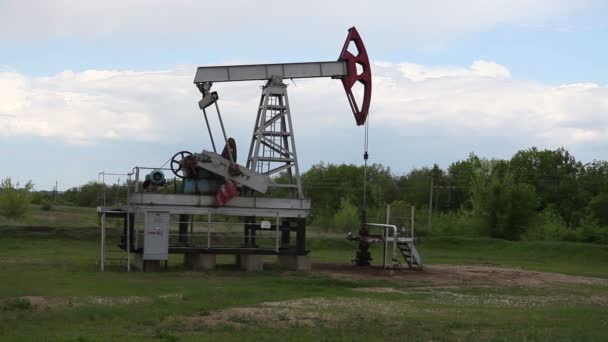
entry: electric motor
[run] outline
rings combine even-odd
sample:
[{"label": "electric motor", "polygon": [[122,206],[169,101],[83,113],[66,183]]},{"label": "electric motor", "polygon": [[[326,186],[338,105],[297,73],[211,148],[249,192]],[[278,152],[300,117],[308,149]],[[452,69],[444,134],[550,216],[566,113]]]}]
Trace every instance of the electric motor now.
[{"label": "electric motor", "polygon": [[164,173],[160,170],[159,169],[155,169],[145,176],[145,180],[143,186],[144,188],[148,188],[150,186],[162,186],[166,184],[166,181]]}]

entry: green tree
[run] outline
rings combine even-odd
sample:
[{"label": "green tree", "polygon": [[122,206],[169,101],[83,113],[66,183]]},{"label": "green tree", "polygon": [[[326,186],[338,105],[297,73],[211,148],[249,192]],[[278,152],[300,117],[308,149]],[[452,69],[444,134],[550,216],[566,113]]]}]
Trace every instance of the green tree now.
[{"label": "green tree", "polygon": [[587,207],[590,214],[595,221],[601,226],[608,226],[608,192],[603,192],[592,198]]},{"label": "green tree", "polygon": [[539,150],[535,147],[519,151],[511,158],[510,165],[516,182],[529,184],[534,186],[539,197],[541,209],[553,203],[568,225],[573,226],[577,224],[583,216],[585,207],[588,200],[580,188],[579,177],[585,171],[582,163],[578,162],[564,147],[556,150]]},{"label": "green tree", "polygon": [[[89,182],[87,184],[69,189],[61,194],[60,198],[63,203],[66,203],[84,207],[94,207],[101,204],[101,197],[104,191],[104,185],[96,182]],[[115,185],[111,186],[105,186],[106,205],[115,205],[118,201],[123,203],[126,201],[127,193],[127,188],[123,185]]]},{"label": "green tree", "polygon": [[25,217],[29,210],[30,200],[30,192],[33,188],[33,184],[29,181],[21,188],[19,188],[19,183],[13,184],[12,179],[9,177],[4,179],[0,183],[0,215],[12,219],[16,219]]},{"label": "green tree", "polygon": [[497,160],[482,161],[482,166],[476,176],[473,185],[472,201],[474,213],[484,226],[486,232],[493,237],[515,240],[519,239],[534,218],[537,212],[538,200],[534,187],[528,184],[516,182],[514,177],[509,170],[505,161]]},{"label": "green tree", "polygon": [[[331,218],[340,210],[343,200],[347,200],[360,211],[363,207],[364,179],[365,167],[348,164],[337,165],[320,163],[312,167],[302,175],[302,183],[304,195],[312,200],[310,219],[314,222],[331,222]],[[399,193],[397,185],[389,169],[379,164],[368,165],[367,176],[367,207],[371,209],[380,206],[397,198]]]},{"label": "green tree", "polygon": [[340,208],[334,217],[333,222],[333,227],[339,231],[344,232],[353,231],[357,231],[360,226],[360,212],[358,208],[354,205],[347,199],[343,199],[341,203]]},{"label": "green tree", "polygon": [[478,173],[481,167],[481,161],[479,157],[472,152],[467,159],[468,160],[453,162],[448,168],[448,182],[453,188],[453,196],[451,199],[454,208],[458,208],[471,209],[471,204],[470,202],[472,189],[471,187],[475,177],[475,174]]},{"label": "green tree", "polygon": [[[400,194],[399,199],[409,203],[415,204],[419,208],[424,207],[428,207],[429,198],[431,181],[433,177],[433,169],[426,167],[411,170],[411,171],[397,179],[397,184]],[[439,179],[441,178],[442,172],[436,172]]]}]

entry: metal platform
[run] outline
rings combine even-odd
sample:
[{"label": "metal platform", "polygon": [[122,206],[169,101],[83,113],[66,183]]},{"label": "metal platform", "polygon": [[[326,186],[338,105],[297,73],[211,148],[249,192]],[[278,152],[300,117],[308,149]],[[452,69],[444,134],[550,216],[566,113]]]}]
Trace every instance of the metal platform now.
[{"label": "metal platform", "polygon": [[[168,245],[165,250],[167,254],[182,254],[186,257],[193,255],[220,255],[261,256],[268,255],[300,257],[308,255],[305,244],[305,220],[310,210],[310,200],[304,199],[257,197],[235,197],[222,207],[214,207],[215,196],[187,194],[141,192],[129,192],[126,204],[111,206],[100,206],[96,209],[101,220],[101,251],[102,271],[107,259],[107,250],[118,247],[127,253],[125,260],[129,271],[133,252],[135,257],[145,255],[146,228],[145,217],[148,213],[166,212],[169,218]],[[121,241],[109,241],[107,229],[122,230]],[[112,218],[122,221],[121,228],[109,228],[107,220]]]},{"label": "metal platform", "polygon": [[[129,205],[122,206],[121,209],[132,213],[153,210],[157,210],[168,211],[173,214],[181,214],[204,215],[208,214],[234,216],[278,216],[282,218],[303,218],[307,217],[310,210],[311,204],[310,200],[306,199],[272,198],[258,197],[235,197],[223,207],[213,207],[215,197],[202,195],[146,193],[133,193],[129,199]],[[101,211],[111,208],[100,208]]]}]

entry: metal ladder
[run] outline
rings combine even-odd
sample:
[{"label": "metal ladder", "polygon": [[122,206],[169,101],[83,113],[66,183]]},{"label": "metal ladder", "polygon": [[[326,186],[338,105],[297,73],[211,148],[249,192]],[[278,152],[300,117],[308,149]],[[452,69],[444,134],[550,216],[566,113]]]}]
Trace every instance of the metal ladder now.
[{"label": "metal ladder", "polygon": [[[401,254],[404,258],[407,264],[410,269],[422,270],[423,266],[423,262],[421,257],[414,244],[414,220],[415,210],[414,206],[411,206],[411,210],[409,218],[409,227],[407,227],[407,221],[403,223],[406,224],[395,231],[394,241]],[[391,218],[391,205],[387,205],[386,214],[386,221],[389,225]],[[393,219],[406,219],[409,217],[393,217]],[[389,238],[387,234],[386,238]]]},{"label": "metal ladder", "polygon": [[414,269],[421,270],[423,266],[422,265],[422,260],[415,246],[413,241],[399,241],[398,239],[397,245],[401,253],[404,258],[410,269]]}]

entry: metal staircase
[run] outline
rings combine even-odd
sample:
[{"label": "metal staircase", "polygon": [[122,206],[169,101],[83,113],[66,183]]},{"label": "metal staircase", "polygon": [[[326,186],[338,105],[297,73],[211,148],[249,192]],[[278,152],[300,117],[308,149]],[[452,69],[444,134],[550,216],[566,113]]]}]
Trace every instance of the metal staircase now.
[{"label": "metal staircase", "polygon": [[410,241],[401,241],[398,238],[397,244],[402,256],[403,256],[410,269],[414,269],[421,270],[423,266],[421,258],[416,248],[412,239],[406,239]]}]

